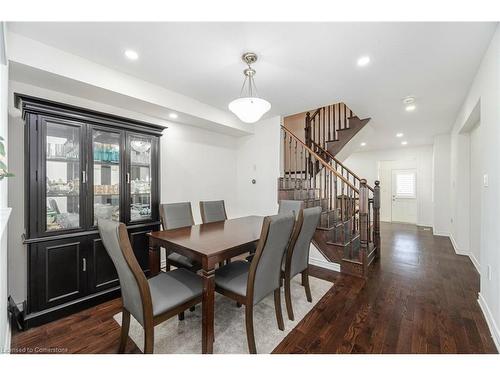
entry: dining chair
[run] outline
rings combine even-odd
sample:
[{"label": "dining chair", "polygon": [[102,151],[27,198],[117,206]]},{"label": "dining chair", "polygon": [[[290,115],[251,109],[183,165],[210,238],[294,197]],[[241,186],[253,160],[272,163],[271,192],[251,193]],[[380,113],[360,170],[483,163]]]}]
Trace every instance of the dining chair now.
[{"label": "dining chair", "polygon": [[303,201],[295,200],[281,200],[279,201],[279,205],[278,214],[280,214],[290,212],[294,212],[296,219],[298,216],[298,212],[302,209],[304,205]]},{"label": "dining chair", "polygon": [[308,271],[310,245],[319,222],[322,209],[321,207],[310,207],[312,208],[302,209],[299,211],[297,221],[282,266],[282,276],[284,280],[285,298],[287,311],[289,319],[293,321],[294,317],[291,296],[291,279],[301,272],[302,278],[302,284],[305,289],[307,301],[312,302]]},{"label": "dining chair", "polygon": [[203,224],[204,223],[208,223],[222,221],[226,220],[227,216],[225,208],[224,200],[219,200],[217,201],[200,201],[200,211]]},{"label": "dining chair", "polygon": [[251,354],[256,354],[256,347],[254,334],[253,315],[254,306],[272,292],[274,292],[274,300],[277,323],[280,330],[284,330],[284,325],[281,308],[280,284],[282,260],[294,227],[295,217],[292,213],[270,216],[264,218],[261,234],[253,260],[249,262],[241,260],[230,263],[220,268],[215,271],[215,291],[245,306],[245,318],[248,347]]},{"label": "dining chair", "polygon": [[[297,219],[298,213],[303,207],[303,201],[291,200],[281,200],[280,199],[279,204],[278,214],[282,214],[292,212],[294,213]],[[255,254],[255,251],[250,251],[250,253],[246,258],[247,261],[251,261]]]},{"label": "dining chair", "polygon": [[202,278],[198,275],[183,268],[179,268],[169,272],[163,272],[147,280],[133,252],[125,225],[111,220],[99,219],[98,224],[98,229],[105,248],[113,262],[117,271],[120,283],[123,306],[122,311],[122,323],[119,353],[123,353],[127,342],[131,315],[140,323],[144,330],[144,353],[153,353],[154,341],[154,327],[168,319],[201,302],[203,286]]},{"label": "dining chair", "polygon": [[[164,230],[176,229],[178,228],[191,226],[195,225],[190,202],[180,202],[176,203],[160,204],[160,218],[162,226]],[[169,271],[171,265],[172,265],[178,268],[185,268],[195,272],[201,268],[200,264],[185,256],[167,249],[166,264],[166,270]]]}]

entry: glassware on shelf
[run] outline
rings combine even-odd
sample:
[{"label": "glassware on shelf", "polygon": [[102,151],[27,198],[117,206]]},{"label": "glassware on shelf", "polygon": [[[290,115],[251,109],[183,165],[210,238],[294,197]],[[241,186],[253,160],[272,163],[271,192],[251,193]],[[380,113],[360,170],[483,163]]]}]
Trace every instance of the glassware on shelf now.
[{"label": "glassware on shelf", "polygon": [[93,179],[94,203],[93,207],[94,213],[94,224],[97,225],[97,219],[102,218],[119,221],[120,217],[119,207],[120,197],[120,174],[121,174],[119,162],[120,158],[120,134],[113,131],[93,130],[93,154],[94,162]]},{"label": "glassware on shelf", "polygon": [[80,225],[80,200],[79,196],[80,192],[80,172],[79,153],[81,130],[82,129],[78,126],[49,122],[46,123],[46,134],[45,138],[46,154],[46,168],[45,172],[46,194],[46,210],[45,214],[46,222],[45,230],[50,231],[78,228]]},{"label": "glassware on shelf", "polygon": [[119,163],[119,144],[103,143],[98,142],[94,142],[94,146],[93,153],[94,161],[102,162],[115,163]]}]

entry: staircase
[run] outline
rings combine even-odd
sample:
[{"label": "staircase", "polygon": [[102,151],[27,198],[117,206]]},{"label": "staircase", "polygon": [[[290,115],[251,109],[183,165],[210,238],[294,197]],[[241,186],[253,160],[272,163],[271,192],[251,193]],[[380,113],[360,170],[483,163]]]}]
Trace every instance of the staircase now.
[{"label": "staircase", "polygon": [[[375,182],[375,187],[372,187],[334,157],[340,149],[338,145],[344,145],[348,142],[343,137],[350,138],[370,119],[361,120],[341,102],[335,105],[318,109],[310,116],[306,113],[305,122],[305,143],[282,125],[282,148],[284,164],[282,176],[278,184],[278,199],[295,200],[303,200],[305,208],[316,206],[323,207],[320,222],[312,240],[316,247],[328,261],[340,264],[341,272],[365,278],[370,264],[380,255],[380,192],[379,181]],[[331,120],[333,115],[338,116],[338,113],[343,113],[343,117],[336,117],[335,121]]]}]

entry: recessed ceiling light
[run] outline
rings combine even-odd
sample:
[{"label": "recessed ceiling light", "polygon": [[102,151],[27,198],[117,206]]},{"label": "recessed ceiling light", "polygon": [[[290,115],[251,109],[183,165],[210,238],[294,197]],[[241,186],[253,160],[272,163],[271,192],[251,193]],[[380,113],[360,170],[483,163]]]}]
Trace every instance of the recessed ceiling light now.
[{"label": "recessed ceiling light", "polygon": [[178,117],[178,115],[177,114],[172,112],[172,113],[169,114],[169,117],[172,119],[177,119]]},{"label": "recessed ceiling light", "polygon": [[403,137],[404,134],[402,133],[398,133],[397,132],[396,137],[400,138]]},{"label": "recessed ceiling light", "polygon": [[402,140],[401,145],[407,145],[408,142],[407,141],[403,141]]},{"label": "recessed ceiling light", "polygon": [[404,104],[413,104],[415,101],[415,97],[411,96],[406,96],[408,97],[404,97],[402,100]]},{"label": "recessed ceiling light", "polygon": [[370,57],[368,56],[362,56],[364,57],[360,57],[357,61],[357,65],[361,67],[361,66],[365,66],[369,64],[370,62]]},{"label": "recessed ceiling light", "polygon": [[406,111],[411,112],[415,110],[416,108],[417,107],[413,104],[410,104],[406,106],[405,109]]},{"label": "recessed ceiling light", "polygon": [[131,60],[137,60],[139,56],[138,57],[138,53],[133,50],[128,49],[128,50],[124,51],[126,52],[124,53],[127,58]]},{"label": "recessed ceiling light", "polygon": [[366,142],[362,142],[360,145],[363,147],[366,146]]}]

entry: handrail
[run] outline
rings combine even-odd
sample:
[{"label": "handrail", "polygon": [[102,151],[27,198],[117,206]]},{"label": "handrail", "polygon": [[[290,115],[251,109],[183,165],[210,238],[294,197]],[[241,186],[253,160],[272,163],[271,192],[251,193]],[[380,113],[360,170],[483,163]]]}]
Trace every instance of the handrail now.
[{"label": "handrail", "polygon": [[[319,148],[319,149],[330,157],[336,163],[341,165],[345,170],[359,181],[362,181],[360,180],[363,179],[358,176],[351,170],[347,167],[334,156],[327,150],[318,144],[313,140],[311,140],[315,147]],[[369,190],[373,192],[375,190],[370,185],[366,184]]]},{"label": "handrail", "polygon": [[328,169],[345,183],[352,189],[357,193],[359,194],[359,189],[354,186],[350,181],[340,174],[331,166],[327,163],[320,157],[310,148],[301,140],[294,134],[289,130],[282,125],[281,124],[281,129],[283,130],[292,137],[298,142],[318,160],[324,167]]}]

